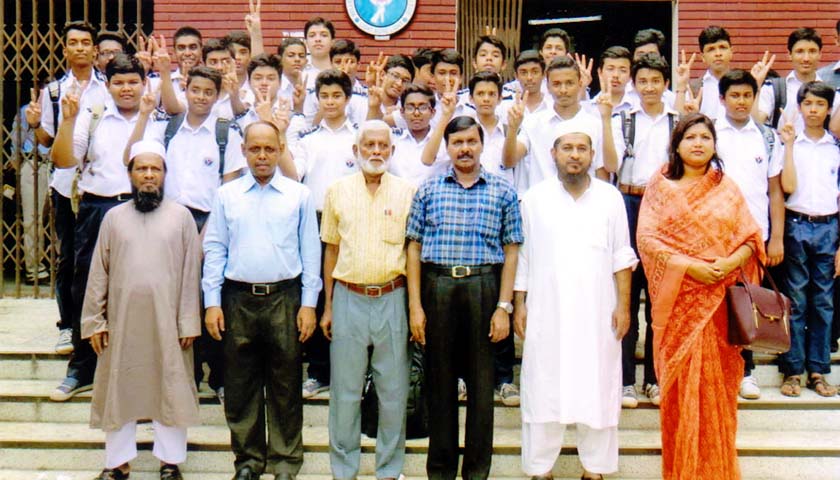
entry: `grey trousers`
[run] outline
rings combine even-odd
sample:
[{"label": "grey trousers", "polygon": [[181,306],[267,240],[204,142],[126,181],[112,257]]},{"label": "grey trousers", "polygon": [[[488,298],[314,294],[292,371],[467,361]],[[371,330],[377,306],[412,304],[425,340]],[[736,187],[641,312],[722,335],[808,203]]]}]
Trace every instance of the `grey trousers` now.
[{"label": "grey trousers", "polygon": [[377,298],[372,298],[351,292],[337,281],[334,290],[332,337],[330,348],[331,387],[329,409],[330,460],[333,477],[337,479],[352,479],[358,475],[361,449],[361,400],[369,359],[368,347],[373,347],[370,365],[379,401],[379,413],[376,448],[376,478],[398,477],[402,471],[405,454],[405,423],[408,388],[409,362],[407,351],[408,339],[408,324],[406,312],[406,290],[401,288]]}]

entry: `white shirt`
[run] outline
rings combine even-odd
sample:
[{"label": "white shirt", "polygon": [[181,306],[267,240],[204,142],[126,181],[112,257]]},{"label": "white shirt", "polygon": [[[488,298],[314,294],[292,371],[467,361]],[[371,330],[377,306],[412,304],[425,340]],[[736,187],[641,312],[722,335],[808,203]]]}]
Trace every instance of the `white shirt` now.
[{"label": "white shirt", "polygon": [[[348,119],[355,124],[360,125],[366,120],[368,111],[368,99],[367,95],[357,91],[352,91],[345,108],[345,112]],[[307,126],[312,126],[315,117],[319,108],[319,99],[314,89],[308,91],[304,99],[303,112]]]},{"label": "white shirt", "polygon": [[[525,157],[513,168],[514,186],[516,187],[518,195],[524,194],[529,189],[529,158]],[[553,110],[554,100],[549,94],[543,94],[541,102],[536,105],[533,109],[529,109],[526,105],[524,113],[525,119],[529,116],[540,112]],[[507,120],[507,111],[500,118]]]},{"label": "white shirt", "polygon": [[444,145],[442,142],[436,157],[433,165],[425,165],[422,161],[422,153],[430,138],[428,134],[418,142],[408,129],[394,129],[393,141],[395,148],[389,162],[389,170],[393,175],[403,178],[418,187],[428,178],[445,173],[450,162]]},{"label": "white shirt", "polygon": [[702,77],[702,97],[700,109],[700,113],[704,114],[713,120],[725,116],[725,108],[721,102],[719,90],[719,81],[708,69]]},{"label": "white shirt", "polygon": [[515,184],[514,169],[504,167],[502,156],[505,140],[506,125],[497,116],[497,122],[495,127],[492,131],[488,131],[479,121],[481,128],[484,133],[483,146],[480,162],[486,171],[500,176],[506,179],[513,185]]},{"label": "white shirt", "polygon": [[[187,102],[185,89],[181,89],[181,79],[185,77],[181,74],[180,70],[177,69],[173,71],[172,70],[170,78],[174,91],[175,97],[180,104],[186,108]],[[160,92],[162,79],[158,74],[154,74],[154,76],[150,75],[147,80],[151,83],[151,90],[153,91]],[[162,108],[162,104],[160,96],[158,92],[158,105]]]},{"label": "white shirt", "polygon": [[[627,83],[625,90],[625,95],[624,100],[628,101],[635,107],[641,107],[641,100],[639,95],[634,86],[633,82],[631,81]],[[667,106],[673,110],[676,96],[671,90],[665,90],[662,95],[662,100],[665,104]]]},{"label": "white shirt", "polygon": [[593,175],[597,169],[603,166],[603,154],[601,137],[602,127],[601,119],[589,113],[582,106],[575,116],[569,119],[562,119],[553,108],[530,115],[523,120],[517,140],[525,146],[527,153],[528,184],[531,188],[547,177],[555,177],[557,173],[556,164],[551,154],[551,150],[556,139],[556,129],[562,122],[580,122],[582,132],[592,132],[594,156],[588,172]]},{"label": "white shirt", "polygon": [[635,133],[633,141],[634,160],[632,164],[624,165],[624,154],[626,147],[622,130],[621,115],[614,115],[611,120],[613,137],[618,161],[619,182],[635,186],[646,186],[649,180],[668,160],[668,150],[671,132],[669,128],[669,115],[673,115],[673,125],[677,124],[679,120],[677,113],[666,105],[661,113],[654,118],[650,116],[641,108],[632,110],[626,114],[628,118],[635,112]]},{"label": "white shirt", "polygon": [[311,190],[314,206],[317,211],[321,211],[324,206],[326,190],[334,181],[344,176],[354,173],[359,170],[352,148],[356,139],[357,127],[348,119],[337,130],[331,130],[323,119],[317,127],[301,132],[299,141],[291,149],[299,179]]},{"label": "white shirt", "polygon": [[[619,104],[613,106],[613,115],[618,114],[624,111],[629,111],[639,107],[631,102],[627,95],[624,95]],[[600,115],[597,101],[603,93],[600,92],[590,100],[584,102],[583,104],[588,111],[594,115]]]},{"label": "white shirt", "polygon": [[797,188],[786,200],[786,208],[807,215],[830,215],[838,212],[838,197],[840,193],[838,186],[838,168],[840,168],[840,151],[833,136],[827,132],[816,143],[810,139],[803,133],[798,135],[794,143],[793,159],[796,170]]},{"label": "white shirt", "polygon": [[[93,69],[90,78],[81,94],[79,103],[80,113],[97,105],[104,105],[111,101],[111,97],[106,85],[104,76]],[[50,186],[63,196],[69,198],[72,193],[72,184],[75,173],[75,167],[69,168],[55,168]],[[41,128],[54,139],[57,129],[54,123],[52,103],[50,99],[48,85],[41,90]],[[72,70],[68,70],[64,76],[58,80],[59,85],[58,118],[59,124],[63,120],[61,102],[65,95],[69,91],[76,80]],[[77,121],[76,129],[80,128]]]},{"label": "white shirt", "polygon": [[[794,125],[795,131],[798,135],[804,130],[804,121],[798,107],[797,96],[799,90],[804,83],[796,77],[794,70],[785,77],[786,87],[786,104],[784,110],[785,115],[790,116],[795,116]],[[776,109],[775,101],[775,97],[772,84],[766,83],[761,86],[759,97],[759,110],[763,113],[767,115],[768,119],[772,119],[773,113]],[[835,97],[832,113],[837,113],[840,109],[840,101]],[[815,81],[822,81],[819,75],[816,75]]]},{"label": "white shirt", "polygon": [[780,174],[783,166],[784,148],[775,132],[771,132],[774,136],[772,157],[768,159],[768,150],[762,132],[752,119],[741,129],[736,128],[724,115],[715,121],[717,137],[717,152],[723,163],[725,172],[740,188],[752,215],[761,228],[763,241],[769,240],[769,210],[768,179]]},{"label": "white shirt", "polygon": [[[185,206],[206,212],[212,209],[217,190],[221,183],[219,172],[219,152],[216,140],[215,126],[218,117],[211,113],[197,128],[191,127],[185,119],[170,141],[166,154],[167,172],[165,184],[165,193],[167,197]],[[235,172],[247,167],[241,150],[242,138],[237,129],[230,129],[228,133],[228,142],[225,152],[224,174]],[[147,138],[151,138],[163,144],[168,121],[158,121],[148,126]]]}]

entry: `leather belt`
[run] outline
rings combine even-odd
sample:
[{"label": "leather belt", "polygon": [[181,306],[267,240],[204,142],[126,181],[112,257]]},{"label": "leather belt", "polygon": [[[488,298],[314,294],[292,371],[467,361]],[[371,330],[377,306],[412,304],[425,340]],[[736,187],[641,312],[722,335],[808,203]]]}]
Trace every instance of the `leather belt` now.
[{"label": "leather belt", "polygon": [[294,285],[299,281],[299,277],[294,278],[271,283],[250,283],[235,281],[236,280],[225,279],[223,288],[232,288],[241,291],[249,292],[255,296],[267,296],[288,288]]},{"label": "leather belt", "polygon": [[453,278],[462,278],[495,272],[500,269],[501,265],[489,265],[467,266],[460,265],[456,266],[446,266],[434,264],[425,264],[424,267],[430,271],[437,273],[445,274]]},{"label": "leather belt", "polygon": [[786,210],[786,217],[791,218],[795,220],[811,223],[828,223],[838,218],[837,213],[833,214],[825,215],[808,215],[797,212],[790,210]]},{"label": "leather belt", "polygon": [[645,192],[646,186],[636,186],[627,184],[619,183],[618,185],[618,189],[621,193],[634,196],[643,196]]},{"label": "leather belt", "polygon": [[397,276],[394,280],[381,284],[376,285],[354,284],[337,279],[335,280],[352,292],[371,298],[378,298],[395,290],[405,286],[406,281],[404,276]]},{"label": "leather belt", "polygon": [[132,199],[132,193],[123,193],[115,196],[107,197],[97,195],[89,193],[83,193],[81,200],[86,202],[97,203],[111,202],[115,201],[124,202]]}]

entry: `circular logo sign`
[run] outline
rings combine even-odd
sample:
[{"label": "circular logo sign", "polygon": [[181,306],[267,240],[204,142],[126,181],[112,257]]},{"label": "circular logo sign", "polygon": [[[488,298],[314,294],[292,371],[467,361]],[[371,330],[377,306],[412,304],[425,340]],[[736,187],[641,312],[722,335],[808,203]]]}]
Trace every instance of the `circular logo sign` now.
[{"label": "circular logo sign", "polygon": [[347,11],[352,22],[363,31],[374,36],[389,36],[401,30],[407,25],[414,15],[416,6],[416,0],[345,0]]}]

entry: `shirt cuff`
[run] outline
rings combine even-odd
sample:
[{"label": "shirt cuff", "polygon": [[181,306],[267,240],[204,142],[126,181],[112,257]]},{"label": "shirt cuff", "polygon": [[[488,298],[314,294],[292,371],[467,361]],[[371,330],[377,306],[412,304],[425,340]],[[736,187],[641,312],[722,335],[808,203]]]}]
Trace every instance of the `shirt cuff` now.
[{"label": "shirt cuff", "polygon": [[215,307],[221,307],[221,289],[214,289],[212,290],[204,290],[204,308]]},{"label": "shirt cuff", "polygon": [[301,307],[309,307],[316,308],[319,293],[320,289],[303,288],[301,298]]}]

